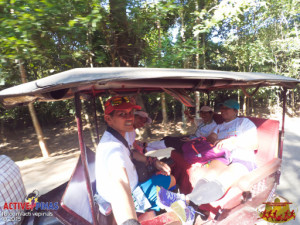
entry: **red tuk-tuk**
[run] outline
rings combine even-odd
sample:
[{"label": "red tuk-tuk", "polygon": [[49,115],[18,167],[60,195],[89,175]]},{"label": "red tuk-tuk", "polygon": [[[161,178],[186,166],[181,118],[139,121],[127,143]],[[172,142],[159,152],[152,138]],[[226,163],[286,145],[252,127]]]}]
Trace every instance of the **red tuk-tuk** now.
[{"label": "red tuk-tuk", "polygon": [[[40,196],[40,201],[49,202],[59,202],[59,208],[51,211],[52,219],[34,216],[24,218],[23,224],[110,224],[114,223],[113,214],[106,216],[100,213],[94,199],[95,189],[95,153],[86,146],[82,133],[81,108],[81,99],[92,100],[96,97],[109,95],[113,92],[122,95],[129,95],[139,93],[165,92],[170,93],[184,104],[188,104],[182,93],[190,93],[197,91],[209,93],[210,91],[232,89],[241,89],[247,94],[246,88],[257,88],[271,86],[282,86],[283,106],[282,125],[279,129],[279,121],[267,119],[248,117],[257,125],[259,146],[256,155],[257,168],[237,181],[220,200],[206,205],[201,205],[200,209],[208,210],[211,214],[210,220],[205,223],[224,224],[237,224],[242,220],[244,224],[254,224],[258,219],[257,208],[264,202],[270,201],[274,194],[279,181],[283,147],[285,109],[286,103],[286,91],[300,83],[300,80],[273,74],[186,69],[134,68],[79,68],[63,72],[54,75],[6,89],[0,92],[0,100],[3,105],[9,107],[21,105],[36,101],[56,101],[74,98],[75,104],[79,143],[81,153],[73,173],[68,182],[56,188],[44,195]],[[172,172],[176,178],[181,192],[187,194],[192,190],[197,180],[201,166],[197,167],[191,165],[184,161],[183,156],[172,151],[172,157],[175,162]],[[179,218],[171,211],[154,217],[144,215],[140,217],[142,225],[155,224],[181,224]],[[216,113],[215,121],[221,124],[222,118]],[[202,224],[201,219],[197,219],[195,224]],[[95,127],[99,126],[97,120],[95,120]],[[96,133],[99,139],[98,128]]]}]

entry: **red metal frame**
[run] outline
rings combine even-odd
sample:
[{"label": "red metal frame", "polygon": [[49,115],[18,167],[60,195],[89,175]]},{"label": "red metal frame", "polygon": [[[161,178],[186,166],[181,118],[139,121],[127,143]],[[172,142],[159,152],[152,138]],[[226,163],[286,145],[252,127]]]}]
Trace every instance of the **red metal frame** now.
[{"label": "red metal frame", "polygon": [[79,146],[80,146],[81,157],[83,165],[85,177],[87,188],[90,206],[92,210],[93,224],[95,225],[97,224],[96,211],[93,197],[88,168],[86,155],[85,146],[82,133],[82,126],[81,113],[81,109],[80,94],[77,92],[74,97],[75,101],[76,119],[78,131]]},{"label": "red metal frame", "polygon": [[287,88],[284,88],[282,92],[283,98],[283,104],[282,108],[283,106],[282,119],[282,126],[281,131],[280,142],[279,155],[278,157],[282,159],[283,155],[283,148],[284,134],[285,130],[284,129],[285,120],[286,108],[286,101],[287,97],[286,96],[287,92]]},{"label": "red metal frame", "polygon": [[97,137],[95,138],[97,139],[97,143],[99,143],[99,135],[98,122],[97,118],[96,107],[95,97],[94,95],[92,99],[92,103],[94,114],[94,118],[96,133]]},{"label": "red metal frame", "polygon": [[[93,224],[95,225],[97,224],[96,211],[93,198],[88,169],[86,155],[85,147],[82,132],[81,108],[80,96],[79,92],[75,93],[75,99],[76,119],[78,131],[78,135],[80,148],[82,160],[86,182],[87,187],[90,206],[92,210]],[[282,158],[283,147],[284,133],[285,114],[286,112],[286,94],[287,90],[288,89],[284,88],[282,94],[283,92],[283,107],[282,120],[282,124],[280,140],[279,153],[278,158]],[[92,101],[95,119],[95,123],[97,135],[97,142],[99,137],[98,128],[97,118],[96,113],[95,98],[94,96]]]}]

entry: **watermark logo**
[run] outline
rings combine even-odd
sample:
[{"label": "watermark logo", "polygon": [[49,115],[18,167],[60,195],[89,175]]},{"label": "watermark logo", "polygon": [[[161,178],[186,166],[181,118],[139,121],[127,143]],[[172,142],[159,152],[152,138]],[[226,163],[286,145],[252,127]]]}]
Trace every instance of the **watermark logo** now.
[{"label": "watermark logo", "polygon": [[35,190],[26,197],[24,202],[5,202],[3,206],[2,204],[0,207],[0,222],[2,221],[7,222],[11,222],[15,221],[16,222],[21,221],[23,217],[30,216],[38,216],[36,217],[45,216],[53,216],[53,215],[50,210],[58,210],[59,208],[59,203],[57,202],[49,202],[39,201],[39,191]]},{"label": "watermark logo", "polygon": [[292,203],[287,201],[282,201],[282,203],[278,197],[273,201],[275,202],[266,202],[262,204],[265,204],[264,210],[259,212],[259,217],[268,222],[275,223],[284,223],[291,220],[295,220],[296,216],[296,214],[295,209],[292,209]]},{"label": "watermark logo", "polygon": [[32,212],[36,206],[36,205],[38,201],[39,193],[37,190],[35,190],[27,196],[25,200],[26,203],[29,203],[30,207],[29,207]]}]

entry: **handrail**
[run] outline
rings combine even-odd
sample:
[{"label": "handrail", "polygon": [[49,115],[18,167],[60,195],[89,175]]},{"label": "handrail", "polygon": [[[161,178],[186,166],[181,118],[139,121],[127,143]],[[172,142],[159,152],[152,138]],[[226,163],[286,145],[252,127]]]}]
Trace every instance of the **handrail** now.
[{"label": "handrail", "polygon": [[75,96],[75,101],[76,119],[78,131],[78,136],[80,149],[82,162],[84,170],[85,179],[87,187],[89,201],[92,212],[93,224],[95,225],[97,224],[96,211],[95,207],[94,200],[91,187],[90,178],[88,169],[86,151],[82,133],[82,126],[81,113],[81,109],[80,94],[77,92],[76,91],[74,98]]},{"label": "handrail", "polygon": [[248,174],[239,179],[235,185],[236,186],[241,190],[244,191],[250,191],[252,186],[254,185],[264,178],[278,171],[281,165],[282,160],[279,158],[274,158],[274,159],[270,161],[266,164],[261,167],[256,169],[252,171]]}]

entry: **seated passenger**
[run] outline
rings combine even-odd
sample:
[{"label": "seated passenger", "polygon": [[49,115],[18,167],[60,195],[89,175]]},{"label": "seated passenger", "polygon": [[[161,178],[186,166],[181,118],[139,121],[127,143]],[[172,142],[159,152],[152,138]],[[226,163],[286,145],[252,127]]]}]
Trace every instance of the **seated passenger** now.
[{"label": "seated passenger", "polygon": [[[256,168],[255,157],[255,151],[257,148],[257,129],[253,122],[246,118],[241,118],[237,117],[239,106],[238,102],[230,99],[219,105],[222,107],[220,109],[224,122],[218,125],[214,130],[206,139],[220,148],[223,147],[230,150],[229,164],[224,164],[222,160],[213,160],[209,166],[205,177],[198,180],[193,190],[190,194],[186,195],[184,199],[187,204],[190,201],[197,205],[213,202],[221,198],[229,187],[238,179]],[[163,196],[168,196],[168,200],[164,200],[166,202],[174,201],[174,199],[182,199],[182,197],[172,193],[170,193],[162,188],[161,187],[158,191],[159,198],[166,198]]]},{"label": "seated passenger", "polygon": [[185,114],[191,122],[192,122],[196,125],[197,129],[193,135],[190,135],[188,141],[190,140],[202,136],[200,137],[205,137],[209,136],[214,129],[217,125],[215,121],[213,119],[213,115],[214,113],[212,108],[208,106],[203,106],[199,109],[201,110],[197,113],[200,113],[200,119],[195,118],[192,116],[191,116],[189,110],[185,111]]},{"label": "seated passenger", "polygon": [[157,141],[149,143],[148,144],[146,148],[147,151],[150,151],[160,149],[164,149],[168,147],[171,147],[180,152],[182,151],[182,145],[186,142],[198,137],[202,136],[203,137],[207,137],[214,129],[217,125],[215,121],[213,119],[213,115],[214,113],[212,108],[208,106],[202,106],[199,111],[201,119],[195,119],[190,115],[188,111],[184,112],[190,121],[194,122],[197,127],[197,129],[195,133],[189,136],[176,137],[172,137],[168,136],[163,138],[161,141]]},{"label": "seated passenger", "polygon": [[[134,111],[136,109],[141,110],[140,106],[131,103],[127,97],[116,96],[109,99],[105,104],[105,114],[104,118],[108,126],[101,139],[96,151],[96,174],[97,192],[105,201],[110,203],[117,223],[121,224],[125,223],[130,224],[138,224],[135,205],[133,198],[138,199],[142,205],[150,204],[150,208],[159,212],[160,208],[156,203],[157,197],[156,186],[160,186],[166,189],[172,188],[175,184],[175,179],[170,176],[170,167],[166,164],[154,158],[144,156],[138,152],[131,152],[125,139],[125,132],[133,132]],[[132,161],[132,158],[145,163],[150,163],[165,174],[155,175],[145,182],[139,183],[136,169]],[[136,194],[136,190],[142,190],[146,198],[140,199]]]},{"label": "seated passenger", "polygon": [[5,155],[0,155],[0,213],[0,224],[21,224],[24,217],[24,208],[18,207],[14,207],[8,210],[3,207],[7,202],[9,204],[15,202],[24,202],[26,196],[26,192],[24,184],[21,175],[20,170],[18,166],[12,159]]},{"label": "seated passenger", "polygon": [[134,122],[133,124],[134,130],[130,132],[126,132],[125,137],[131,149],[135,149],[142,153],[145,153],[146,143],[145,143],[135,140],[136,138],[136,134],[135,130],[143,127],[148,124],[150,124],[152,123],[152,119],[147,115],[149,114],[143,111],[135,111],[134,114]]}]

